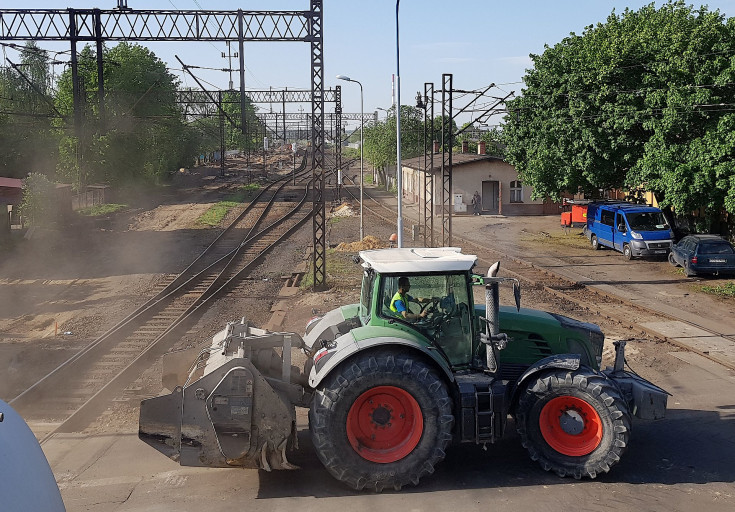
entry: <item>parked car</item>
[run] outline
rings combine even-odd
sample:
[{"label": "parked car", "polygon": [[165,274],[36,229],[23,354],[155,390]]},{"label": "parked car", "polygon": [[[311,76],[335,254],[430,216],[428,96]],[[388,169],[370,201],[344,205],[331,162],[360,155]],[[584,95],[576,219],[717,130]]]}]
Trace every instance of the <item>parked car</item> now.
[{"label": "parked car", "polygon": [[671,265],[684,267],[686,276],[690,277],[700,274],[735,274],[735,250],[730,242],[716,235],[702,234],[704,235],[690,235],[685,237],[673,246],[668,258]]},{"label": "parked car", "polygon": [[652,206],[635,204],[622,201],[603,201],[590,203],[587,207],[587,222],[584,231],[594,249],[609,247],[623,253],[624,257],[629,260],[634,257],[647,256],[665,255],[671,250],[674,234],[666,219],[660,209]]}]

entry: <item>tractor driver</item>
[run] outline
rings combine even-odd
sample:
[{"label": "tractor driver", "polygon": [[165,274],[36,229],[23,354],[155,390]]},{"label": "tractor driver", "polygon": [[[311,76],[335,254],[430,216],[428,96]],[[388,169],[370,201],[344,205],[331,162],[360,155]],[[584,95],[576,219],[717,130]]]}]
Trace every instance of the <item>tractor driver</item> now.
[{"label": "tractor driver", "polygon": [[398,283],[398,290],[393,296],[389,307],[392,312],[399,318],[410,321],[416,321],[427,316],[427,309],[418,314],[412,313],[408,310],[408,303],[411,302],[422,303],[429,302],[429,300],[420,298],[416,299],[409,295],[408,292],[410,289],[410,283],[408,278],[404,276],[399,278]]}]

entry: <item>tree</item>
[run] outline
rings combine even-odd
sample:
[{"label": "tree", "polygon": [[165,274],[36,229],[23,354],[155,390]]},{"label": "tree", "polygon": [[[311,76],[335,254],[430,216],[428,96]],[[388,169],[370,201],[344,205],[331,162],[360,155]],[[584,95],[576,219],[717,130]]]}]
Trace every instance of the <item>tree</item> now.
[{"label": "tree", "polygon": [[58,144],[58,140],[51,123],[53,113],[50,91],[50,79],[47,53],[34,43],[30,42],[22,49],[18,66],[20,72],[10,67],[0,69],[0,153],[3,157],[0,161],[0,175],[21,178],[32,172],[52,173]]},{"label": "tree", "polygon": [[731,136],[734,120],[731,112],[735,97],[735,21],[703,7],[696,10],[680,1],[671,1],[657,9],[654,4],[618,15],[614,11],[604,23],[587,27],[582,35],[572,34],[540,55],[532,55],[534,66],[526,74],[523,95],[509,102],[503,137],[507,160],[516,167],[523,182],[534,187],[534,195],[558,198],[562,192],[581,189],[593,193],[606,189],[627,187],[633,189],[641,187],[654,192],[662,207],[670,206],[683,213],[702,207],[715,216],[722,207],[735,214],[734,169],[729,163],[735,156],[735,139]]},{"label": "tree", "polygon": [[[364,158],[380,172],[384,172],[385,166],[396,165],[396,125],[395,106],[388,110],[387,119],[370,125],[366,125],[364,129]],[[401,105],[401,148],[402,160],[415,157],[424,153],[424,142],[423,123],[424,115],[423,110],[407,105]]]},{"label": "tree", "polygon": [[[96,99],[97,79],[96,55],[88,45],[80,52],[78,69],[83,89],[82,102],[84,124],[80,133],[67,135],[60,143],[59,173],[74,184],[84,184],[96,181],[117,182],[143,181],[156,183],[175,170],[192,162],[198,149],[191,142],[195,138],[185,122],[183,114],[176,102],[177,78],[168,72],[165,64],[148,49],[140,45],[121,43],[111,49],[104,48],[105,119],[101,118],[99,106]],[[70,118],[73,114],[72,73],[68,70],[60,77],[56,102],[59,110]],[[79,161],[83,162],[81,168],[76,165]]]},{"label": "tree", "polygon": [[241,105],[239,101],[240,95],[232,92],[223,93],[223,109],[238,126],[234,126],[225,120],[226,138],[226,146],[232,148],[239,148],[244,151],[261,149],[263,125],[256,115],[257,109],[246,94],[245,100],[246,124],[247,133],[243,134],[240,126],[241,120]]},{"label": "tree", "polygon": [[23,198],[20,208],[23,215],[31,225],[36,226],[43,225],[54,219],[54,194],[55,186],[44,174],[38,173],[29,173],[26,179],[23,180]]}]

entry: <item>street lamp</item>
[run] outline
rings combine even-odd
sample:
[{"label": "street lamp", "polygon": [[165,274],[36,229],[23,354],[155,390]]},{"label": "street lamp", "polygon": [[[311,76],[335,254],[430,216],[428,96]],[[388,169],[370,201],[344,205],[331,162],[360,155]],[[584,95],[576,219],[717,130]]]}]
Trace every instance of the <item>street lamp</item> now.
[{"label": "street lamp", "polygon": [[396,0],[396,53],[397,57],[396,68],[396,122],[397,144],[397,163],[396,168],[398,193],[397,204],[398,215],[397,216],[397,247],[402,249],[403,232],[402,209],[402,179],[401,156],[401,128],[400,115],[401,111],[400,88],[400,63],[399,40],[399,8],[400,0]]},{"label": "street lamp", "polygon": [[380,107],[376,107],[376,119],[377,117],[377,111],[380,110],[384,112],[385,112],[386,116],[386,120],[389,115],[389,109],[387,109]]},{"label": "street lamp", "polygon": [[364,180],[363,173],[363,137],[364,115],[363,110],[364,106],[363,99],[363,87],[360,81],[352,79],[350,77],[343,75],[337,75],[337,79],[356,83],[360,86],[361,106],[360,140],[360,187],[359,185],[360,193],[360,223],[359,232],[360,240],[363,240],[364,236],[363,219],[363,184]]}]

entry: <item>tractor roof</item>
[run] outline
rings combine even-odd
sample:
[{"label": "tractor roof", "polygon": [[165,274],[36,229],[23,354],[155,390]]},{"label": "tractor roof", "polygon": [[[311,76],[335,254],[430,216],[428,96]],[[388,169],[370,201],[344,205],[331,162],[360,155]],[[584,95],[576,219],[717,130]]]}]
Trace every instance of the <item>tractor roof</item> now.
[{"label": "tractor roof", "polygon": [[475,265],[477,259],[475,255],[462,254],[460,248],[454,247],[444,247],[442,248],[398,248],[362,251],[360,253],[364,267],[374,269],[380,273],[412,274],[416,273],[435,272],[467,271]]}]

